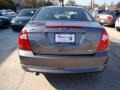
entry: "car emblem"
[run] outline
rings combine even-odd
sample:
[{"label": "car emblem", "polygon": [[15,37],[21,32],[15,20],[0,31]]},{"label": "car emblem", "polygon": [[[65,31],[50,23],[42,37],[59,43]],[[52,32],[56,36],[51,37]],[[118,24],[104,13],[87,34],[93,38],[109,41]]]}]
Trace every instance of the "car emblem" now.
[{"label": "car emblem", "polygon": [[63,28],[60,28],[60,30],[63,30]]},{"label": "car emblem", "polygon": [[65,27],[61,27],[63,28],[61,28],[59,29],[65,31],[69,29]]}]

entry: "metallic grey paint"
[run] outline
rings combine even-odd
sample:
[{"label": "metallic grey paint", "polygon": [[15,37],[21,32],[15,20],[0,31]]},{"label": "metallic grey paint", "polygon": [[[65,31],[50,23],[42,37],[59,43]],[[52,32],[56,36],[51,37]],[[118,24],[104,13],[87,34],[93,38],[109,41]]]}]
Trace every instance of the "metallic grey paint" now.
[{"label": "metallic grey paint", "polygon": [[[104,29],[100,24],[95,21],[91,22],[87,21],[42,21],[38,22],[34,21],[30,21],[25,27],[26,31],[27,30],[30,43],[32,50],[33,51],[29,51],[23,50],[19,48],[19,54],[21,62],[22,67],[27,71],[32,72],[54,73],[76,73],[93,72],[102,71],[105,67],[106,63],[108,59],[108,52],[109,48],[106,48],[104,51],[100,52],[97,51],[98,45],[100,41],[102,33],[104,30]],[[68,44],[56,44],[54,41],[55,37],[53,36],[57,33],[64,33],[68,34],[70,33],[75,34],[76,39],[74,45]],[[70,29],[62,28],[64,29],[56,28],[46,28],[47,25],[53,26],[51,25],[58,26],[56,25],[62,26],[60,25],[69,26],[81,26],[81,28],[68,28]]]}]

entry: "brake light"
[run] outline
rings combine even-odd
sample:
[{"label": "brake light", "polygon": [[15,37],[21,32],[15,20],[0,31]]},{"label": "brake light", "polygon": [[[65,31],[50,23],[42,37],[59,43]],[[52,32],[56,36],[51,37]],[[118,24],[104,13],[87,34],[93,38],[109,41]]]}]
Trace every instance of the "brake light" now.
[{"label": "brake light", "polygon": [[102,34],[100,42],[99,41],[98,51],[102,51],[108,47],[109,45],[109,37],[106,31],[105,30]]},{"label": "brake light", "polygon": [[109,20],[112,20],[113,18],[110,14],[108,17]]},{"label": "brake light", "polygon": [[83,26],[46,26],[46,28],[83,28]]},{"label": "brake light", "polygon": [[19,48],[25,50],[31,51],[32,50],[30,44],[28,37],[28,35],[27,30],[22,30],[19,36]]},{"label": "brake light", "polygon": [[97,14],[96,19],[100,18],[99,14],[98,16]]}]

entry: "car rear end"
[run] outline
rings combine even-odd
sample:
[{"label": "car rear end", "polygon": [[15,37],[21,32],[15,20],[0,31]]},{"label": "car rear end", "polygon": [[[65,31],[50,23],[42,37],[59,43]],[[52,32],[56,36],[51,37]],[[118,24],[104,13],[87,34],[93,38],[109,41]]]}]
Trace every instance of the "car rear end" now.
[{"label": "car rear end", "polygon": [[[21,31],[19,38],[19,53],[21,64],[21,65],[25,71],[33,72],[50,73],[79,73],[96,72],[101,71],[105,68],[108,58],[108,53],[109,47],[108,49],[109,44],[109,40],[107,32],[102,27],[99,23],[95,22],[86,10],[82,8],[72,7],[44,7],[46,8],[42,8],[28,25]],[[78,16],[80,15],[80,17],[81,18],[76,18],[77,13],[79,13]],[[53,12],[56,10],[58,12]],[[53,18],[52,16],[54,16],[54,20]],[[55,15],[50,15],[53,14]]]},{"label": "car rear end", "polygon": [[113,22],[113,18],[114,18],[111,11],[106,11],[101,13],[96,15],[96,19],[99,23],[109,25],[113,25],[114,23]]},{"label": "car rear end", "polygon": [[115,24],[115,28],[119,31],[120,31],[120,17],[116,20]]},{"label": "car rear end", "polygon": [[17,17],[13,19],[12,18],[11,24],[12,30],[17,31],[21,31],[26,24],[28,23],[31,18],[32,17]]}]

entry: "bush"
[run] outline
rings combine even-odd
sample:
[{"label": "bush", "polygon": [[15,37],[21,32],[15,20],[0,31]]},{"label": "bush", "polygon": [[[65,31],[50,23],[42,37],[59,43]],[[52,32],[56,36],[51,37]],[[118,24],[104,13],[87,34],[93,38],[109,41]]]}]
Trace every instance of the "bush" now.
[{"label": "bush", "polygon": [[16,7],[13,1],[11,0],[0,0],[0,9],[9,9],[16,10]]},{"label": "bush", "polygon": [[120,8],[120,2],[118,2],[116,6],[118,8]]}]

